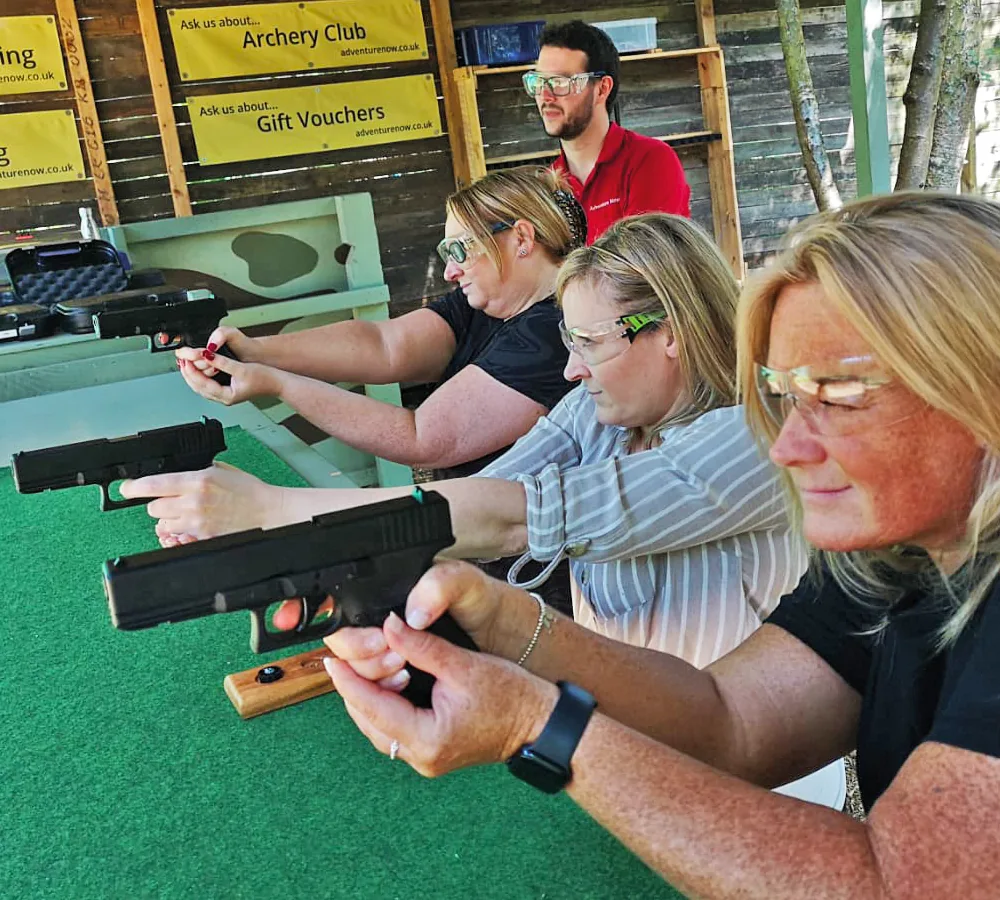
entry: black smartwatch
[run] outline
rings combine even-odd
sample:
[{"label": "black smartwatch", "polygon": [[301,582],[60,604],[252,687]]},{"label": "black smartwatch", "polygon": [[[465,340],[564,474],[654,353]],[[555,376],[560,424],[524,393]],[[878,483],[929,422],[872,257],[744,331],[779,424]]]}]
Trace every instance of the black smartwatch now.
[{"label": "black smartwatch", "polygon": [[545,793],[554,794],[562,790],[571,779],[572,775],[570,761],[597,704],[593,696],[585,690],[569,682],[559,681],[560,697],[549,719],[538,738],[532,743],[524,745],[505,762],[512,774]]}]

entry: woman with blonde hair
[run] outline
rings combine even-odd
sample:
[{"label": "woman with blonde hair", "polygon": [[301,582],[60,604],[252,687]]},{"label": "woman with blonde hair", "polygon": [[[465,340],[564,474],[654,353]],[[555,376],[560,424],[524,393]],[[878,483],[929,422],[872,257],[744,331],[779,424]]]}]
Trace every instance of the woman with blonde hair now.
[{"label": "woman with blonde hair", "polygon": [[[759,630],[729,655],[702,671],[666,654],[652,654],[604,639],[562,617],[541,624],[532,598],[455,561],[427,573],[408,598],[406,622],[391,616],[381,634],[390,652],[437,677],[431,710],[416,709],[383,684],[388,672],[363,650],[372,632],[347,629],[326,639],[337,658],[326,663],[347,710],[377,748],[429,775],[505,759],[515,775],[547,791],[562,789],[681,891],[702,897],[994,897],[1000,877],[995,847],[1000,805],[1000,353],[1000,207],[974,197],[905,193],[859,201],[805,222],[741,298],[738,341],[740,384],[752,426],[788,478],[801,532],[823,557]],[[763,790],[856,748],[865,821]],[[420,631],[447,609],[485,652],[473,654]]]},{"label": "woman with blonde hair", "polygon": [[[586,216],[560,177],[541,167],[522,167],[493,173],[447,198],[444,237],[436,249],[445,264],[444,277],[457,285],[452,292],[420,309],[384,322],[352,320],[285,334],[253,338],[232,327],[220,327],[210,336],[207,348],[183,348],[176,352],[185,381],[202,396],[228,405],[261,396],[275,396],[322,430],[345,443],[394,462],[470,475],[520,437],[569,390],[561,375],[566,356],[557,331],[559,316],[554,300],[556,277],[566,255],[586,239]],[[415,382],[435,384],[435,390],[413,411],[338,387],[335,382],[374,384]],[[231,385],[223,387],[211,378],[219,370],[231,375]],[[217,353],[227,345],[239,363]]]},{"label": "woman with blonde hair", "polygon": [[[711,240],[688,219],[653,213],[618,222],[593,245],[573,252],[558,279],[562,334],[570,355],[564,376],[579,385],[507,453],[475,477],[427,484],[448,497],[456,542],[449,556],[475,558],[523,554],[554,566],[570,558],[574,616],[589,627],[615,639],[674,653],[701,667],[736,646],[757,628],[782,594],[794,587],[805,566],[804,546],[791,534],[778,475],[756,444],[735,401],[735,279]],[[227,468],[211,467],[203,472],[151,477],[122,485],[125,496],[159,496],[148,508],[163,543],[200,538],[256,526],[271,527],[328,511],[372,503],[407,493],[407,489],[324,490],[275,488]],[[527,585],[533,589],[545,581],[545,571]]]}]

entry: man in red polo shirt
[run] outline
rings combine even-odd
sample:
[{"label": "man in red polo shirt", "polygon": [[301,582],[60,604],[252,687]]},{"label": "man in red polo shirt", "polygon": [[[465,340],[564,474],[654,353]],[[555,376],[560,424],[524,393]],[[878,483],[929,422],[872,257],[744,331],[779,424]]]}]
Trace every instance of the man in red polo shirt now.
[{"label": "man in red polo shirt", "polygon": [[578,20],[544,28],[536,70],[524,74],[525,90],[536,100],[546,134],[559,138],[562,152],[552,167],[566,175],[588,218],[588,243],[592,243],[615,221],[637,213],[659,211],[689,216],[690,192],[681,163],[673,149],[663,142],[622,128],[610,120],[610,111],[618,91],[620,63],[617,50],[606,32]]}]

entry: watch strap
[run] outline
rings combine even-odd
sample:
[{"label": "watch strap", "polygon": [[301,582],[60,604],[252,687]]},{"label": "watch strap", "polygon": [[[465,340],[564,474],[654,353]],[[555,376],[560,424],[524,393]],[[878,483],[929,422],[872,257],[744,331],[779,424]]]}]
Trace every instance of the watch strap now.
[{"label": "watch strap", "polygon": [[568,769],[572,757],[597,704],[593,696],[585,690],[569,682],[559,681],[560,696],[542,732],[531,745],[533,752]]}]

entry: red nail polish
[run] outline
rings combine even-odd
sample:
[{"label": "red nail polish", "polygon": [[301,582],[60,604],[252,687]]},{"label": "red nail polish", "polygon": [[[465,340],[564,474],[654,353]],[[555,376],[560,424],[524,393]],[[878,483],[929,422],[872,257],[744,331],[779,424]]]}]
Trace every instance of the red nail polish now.
[{"label": "red nail polish", "polygon": [[215,357],[215,353],[207,348],[203,353],[203,358],[209,361],[213,361]]},{"label": "red nail polish", "polygon": [[206,348],[207,352],[213,353],[218,350],[218,345],[214,343],[209,343]]}]

